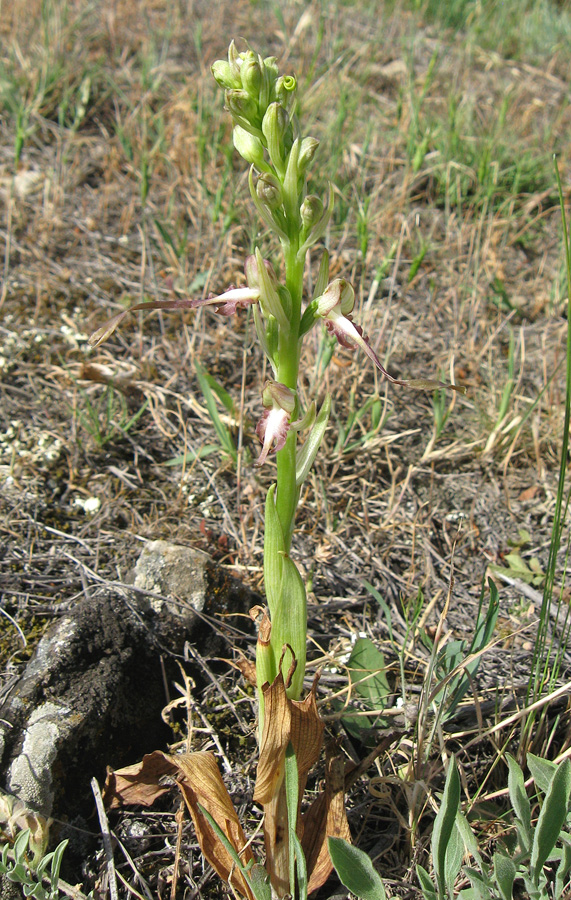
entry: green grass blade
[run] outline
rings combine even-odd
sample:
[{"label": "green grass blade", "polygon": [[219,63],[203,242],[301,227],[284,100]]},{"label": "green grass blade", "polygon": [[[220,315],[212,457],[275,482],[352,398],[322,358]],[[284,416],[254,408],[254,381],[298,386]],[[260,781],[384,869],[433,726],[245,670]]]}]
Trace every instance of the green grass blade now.
[{"label": "green grass blade", "polygon": [[232,459],[235,464],[237,463],[237,453],[234,441],[229,430],[220,418],[207,372],[197,360],[195,360],[195,369],[197,376],[207,407],[209,414],[222,448]]},{"label": "green grass blade", "polygon": [[376,588],[364,579],[363,584],[369,593],[372,595],[379,605],[383,613],[385,623],[389,634],[389,639],[394,646],[395,644],[392,627],[392,615],[389,606]]},{"label": "green grass blade", "polygon": [[209,823],[217,837],[223,845],[243,876],[245,881],[257,900],[268,900],[271,895],[271,891],[267,892],[263,890],[259,893],[257,893],[251,880],[250,876],[252,865],[245,866],[236,850],[211,814],[199,803],[198,808],[205,817]]}]

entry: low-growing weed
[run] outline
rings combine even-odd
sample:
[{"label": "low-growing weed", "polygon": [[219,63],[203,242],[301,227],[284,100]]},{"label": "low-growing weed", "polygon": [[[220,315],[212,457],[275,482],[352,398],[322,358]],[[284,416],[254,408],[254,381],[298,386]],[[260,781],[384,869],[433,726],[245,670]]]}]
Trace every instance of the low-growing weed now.
[{"label": "low-growing weed", "polygon": [[88,392],[76,382],[78,394],[81,399],[74,404],[73,413],[80,430],[87,434],[99,449],[129,433],[139,420],[146,410],[149,401],[145,400],[136,412],[132,413],[123,393],[109,384],[96,396]]}]

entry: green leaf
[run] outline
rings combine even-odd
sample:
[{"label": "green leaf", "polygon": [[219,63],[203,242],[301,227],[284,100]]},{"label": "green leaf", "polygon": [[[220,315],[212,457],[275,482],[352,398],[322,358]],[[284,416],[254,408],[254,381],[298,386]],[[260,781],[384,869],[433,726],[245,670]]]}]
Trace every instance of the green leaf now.
[{"label": "green leaf", "polygon": [[493,866],[494,876],[502,898],[502,900],[512,900],[513,886],[516,875],[516,866],[511,858],[499,852],[494,854],[493,859]]},{"label": "green leaf", "polygon": [[437,894],[432,881],[427,871],[419,864],[417,864],[416,869],[417,876],[425,900],[437,900]]},{"label": "green leaf", "polygon": [[[278,664],[284,644],[289,644],[295,654],[297,665],[287,692],[289,699],[299,699],[303,685],[307,644],[307,598],[304,583],[296,566],[288,555],[283,555],[280,597],[272,618],[271,645],[276,656],[276,664]],[[286,654],[282,664],[282,669],[285,677],[291,663],[290,654]]]},{"label": "green leaf", "polygon": [[[385,672],[385,660],[383,654],[379,651],[371,640],[367,638],[359,638],[355,644],[347,664],[350,683],[352,692],[362,698],[365,702],[366,708],[372,712],[381,712],[385,707],[391,691]],[[366,733],[377,727],[386,727],[386,721],[381,715],[368,717],[353,717],[349,711],[341,719],[343,725],[350,734],[367,744],[374,738]],[[335,704],[336,708],[342,709],[345,705],[340,702]]]},{"label": "green leaf", "polygon": [[475,861],[481,871],[483,868],[482,859],[479,850],[479,845],[477,840],[466,817],[459,811],[456,818],[455,823],[462,837],[466,850]]},{"label": "green leaf", "polygon": [[253,893],[257,900],[271,900],[272,894],[270,879],[269,875],[261,864],[255,864],[250,869],[248,873]]},{"label": "green leaf", "polygon": [[450,837],[447,849],[445,863],[445,882],[450,896],[453,896],[455,882],[461,867],[464,855],[464,844],[456,821]]},{"label": "green leaf", "polygon": [[441,805],[434,823],[431,843],[434,868],[437,880],[439,895],[445,896],[445,876],[446,854],[454,826],[460,803],[460,781],[454,756],[449,760],[449,766]]},{"label": "green leaf", "polygon": [[267,893],[265,883],[258,877],[256,877],[256,890],[250,876],[252,872],[256,867],[256,864],[249,863],[246,867],[236,850],[209,811],[198,802],[198,808],[204,816],[240,871],[256,900],[268,900],[271,895]]},{"label": "green leaf", "polygon": [[354,646],[347,664],[352,686],[359,695],[370,702],[372,708],[377,706],[384,708],[387,699],[391,693],[391,689],[387,679],[385,661],[384,656],[369,638],[359,638]]},{"label": "green leaf", "polygon": [[527,764],[537,788],[544,793],[547,793],[557,766],[554,762],[537,756],[531,753],[527,753]]},{"label": "green leaf", "polygon": [[563,890],[568,881],[568,874],[571,868],[571,844],[566,835],[562,839],[563,845],[561,857],[559,865],[557,869],[554,890],[554,896],[559,897],[563,896]]},{"label": "green leaf", "polygon": [[324,436],[328,423],[331,407],[331,398],[329,394],[325,397],[314,424],[303,445],[297,453],[296,464],[296,486],[299,487],[304,483],[315,460]]},{"label": "green leaf", "polygon": [[299,789],[298,784],[298,768],[293,745],[289,741],[285,757],[285,778],[286,800],[288,819],[289,853],[289,872],[290,892],[292,897],[296,897],[296,848],[295,844],[298,808]]},{"label": "green leaf", "polygon": [[328,837],[328,846],[331,859],[341,881],[348,890],[362,900],[386,900],[386,894],[381,878],[374,868],[369,856],[340,837]]},{"label": "green leaf", "polygon": [[307,869],[305,855],[301,843],[295,833],[292,837],[292,844],[295,855],[298,893],[298,900],[307,900],[308,879],[307,874]]},{"label": "green leaf", "polygon": [[18,834],[13,846],[13,853],[15,864],[18,865],[25,860],[25,856],[28,846],[30,835],[30,829],[25,829]]},{"label": "green leaf", "polygon": [[221,384],[209,373],[205,371],[205,376],[209,385],[229,414],[234,417],[236,416],[236,408],[233,400],[231,396]]},{"label": "green leaf", "polygon": [[52,891],[56,891],[58,882],[60,870],[64,853],[69,841],[66,839],[59,844],[53,852],[53,856],[50,868],[50,875]]},{"label": "green leaf", "polygon": [[566,818],[571,790],[571,762],[567,759],[557,767],[546,795],[537,823],[534,835],[531,859],[531,866],[532,876],[537,886],[540,874],[547,859],[558,839]]},{"label": "green leaf", "polygon": [[526,791],[523,773],[520,767],[512,756],[508,753],[506,757],[509,769],[508,782],[509,795],[512,805],[517,817],[522,847],[527,853],[530,850],[533,836],[531,821],[531,805]]}]

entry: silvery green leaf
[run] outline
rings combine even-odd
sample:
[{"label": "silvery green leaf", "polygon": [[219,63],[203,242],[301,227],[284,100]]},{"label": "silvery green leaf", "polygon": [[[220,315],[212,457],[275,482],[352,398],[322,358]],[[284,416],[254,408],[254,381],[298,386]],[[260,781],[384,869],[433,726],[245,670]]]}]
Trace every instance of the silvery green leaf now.
[{"label": "silvery green leaf", "polygon": [[557,768],[550,783],[537,823],[534,833],[531,860],[531,869],[533,881],[537,884],[544,865],[555,845],[558,839],[566,818],[571,790],[571,762],[566,758]]},{"label": "silvery green leaf", "polygon": [[343,839],[338,837],[328,837],[328,847],[332,862],[341,881],[348,890],[362,900],[386,900],[386,895],[382,880],[374,868],[371,860],[368,855]]},{"label": "silvery green leaf", "polygon": [[450,896],[453,896],[455,882],[461,867],[464,855],[464,846],[462,837],[455,821],[447,848],[445,864],[445,882]]},{"label": "silvery green leaf", "polygon": [[450,757],[449,766],[441,805],[434,823],[431,843],[434,868],[437,880],[439,894],[444,897],[445,893],[446,853],[455,824],[455,820],[460,806],[460,781],[454,757]]},{"label": "silvery green leaf", "polygon": [[568,874],[571,868],[571,843],[566,835],[562,837],[563,847],[559,865],[557,869],[554,890],[554,896],[563,896],[563,890],[568,881]]},{"label": "silvery green leaf", "polygon": [[516,867],[512,859],[504,854],[499,852],[494,854],[493,863],[494,876],[502,898],[502,900],[512,900],[513,890],[513,886],[516,875]]},{"label": "silvery green leaf", "polygon": [[527,757],[527,764],[538,789],[546,794],[557,767],[555,763],[550,760],[544,759],[528,752]]},{"label": "silvery green leaf", "polygon": [[417,877],[425,900],[437,900],[437,894],[432,881],[427,871],[422,866],[418,864],[416,868]]},{"label": "silvery green leaf", "polygon": [[509,769],[508,782],[509,795],[515,813],[517,817],[517,822],[522,848],[526,851],[530,851],[533,835],[531,820],[531,807],[525,786],[523,773],[516,761],[510,754],[506,754],[506,757]]}]

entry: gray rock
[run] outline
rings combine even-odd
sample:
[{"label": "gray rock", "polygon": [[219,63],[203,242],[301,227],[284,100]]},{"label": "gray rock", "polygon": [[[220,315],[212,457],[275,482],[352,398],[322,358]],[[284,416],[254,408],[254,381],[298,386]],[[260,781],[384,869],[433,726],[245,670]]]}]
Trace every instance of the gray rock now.
[{"label": "gray rock", "polygon": [[107,765],[119,767],[139,760],[147,752],[164,748],[171,736],[160,716],[165,703],[164,672],[173,680],[179,676],[176,659],[181,657],[186,641],[196,644],[204,658],[227,649],[223,635],[226,625],[222,617],[214,630],[207,621],[221,613],[244,613],[260,600],[202,552],[156,540],[145,547],[136,566],[134,585],[117,591],[99,589],[66,613],[44,634],[23,674],[0,707],[0,753],[6,788],[37,812],[63,820],[83,820],[92,813],[91,777],[104,780]]},{"label": "gray rock", "polygon": [[207,598],[209,557],[201,551],[160,540],[147,543],[141,554],[135,568],[134,587],[159,595],[155,598],[150,598],[150,604],[155,612],[160,613],[166,609],[171,614],[180,617],[190,624],[195,620],[192,611],[203,612]]}]

